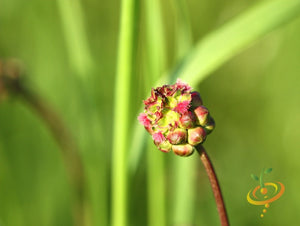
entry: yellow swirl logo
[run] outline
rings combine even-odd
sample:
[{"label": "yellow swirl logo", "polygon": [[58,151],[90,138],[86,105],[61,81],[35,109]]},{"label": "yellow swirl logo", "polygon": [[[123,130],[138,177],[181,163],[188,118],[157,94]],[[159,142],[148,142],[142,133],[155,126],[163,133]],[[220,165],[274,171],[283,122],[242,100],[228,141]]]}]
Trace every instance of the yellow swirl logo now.
[{"label": "yellow swirl logo", "polygon": [[260,182],[260,185],[256,186],[255,188],[250,190],[247,195],[247,200],[250,204],[255,205],[263,205],[264,207],[262,211],[263,212],[260,216],[262,219],[267,211],[267,208],[269,208],[271,203],[275,201],[281,197],[285,190],[285,186],[280,182],[269,182],[263,183],[263,178],[264,174],[268,174],[272,171],[272,167],[267,169],[262,171],[259,179],[256,175],[252,174],[251,177],[255,180]]}]

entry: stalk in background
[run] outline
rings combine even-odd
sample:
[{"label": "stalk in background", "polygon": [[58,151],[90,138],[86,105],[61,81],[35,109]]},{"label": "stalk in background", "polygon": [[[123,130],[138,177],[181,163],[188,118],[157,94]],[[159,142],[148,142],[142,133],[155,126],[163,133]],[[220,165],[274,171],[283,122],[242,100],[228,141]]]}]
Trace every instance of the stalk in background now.
[{"label": "stalk in background", "polygon": [[93,57],[89,42],[85,17],[85,12],[82,4],[83,0],[56,0],[66,47],[66,50],[70,66],[74,74],[75,88],[74,97],[76,100],[78,110],[84,115],[76,120],[77,134],[79,146],[82,151],[82,158],[84,163],[86,178],[86,191],[88,199],[85,210],[87,216],[91,216],[89,224],[96,226],[108,225],[108,212],[107,207],[108,199],[107,194],[109,185],[107,181],[108,173],[107,160],[106,162],[105,138],[103,128],[103,122],[100,120],[101,116],[96,108],[100,105],[95,97],[95,90],[93,86],[95,83],[95,76],[102,76],[98,74],[95,75],[96,66]]},{"label": "stalk in background", "polygon": [[[157,0],[146,0],[145,3],[146,29],[146,54],[144,68],[145,87],[150,88],[159,78],[165,69],[166,65],[166,56],[165,37],[161,12],[161,1]],[[155,152],[150,138],[147,142],[147,184],[147,222],[148,226],[158,226],[156,225],[165,226],[166,224],[166,189],[165,166],[165,159],[160,157],[159,153]]]},{"label": "stalk in background", "polygon": [[11,94],[15,94],[25,102],[41,118],[49,130],[59,146],[63,157],[64,163],[70,182],[75,193],[75,199],[73,205],[73,217],[74,225],[79,226],[85,226],[84,201],[84,181],[85,183],[83,166],[77,145],[73,138],[71,133],[66,126],[60,117],[50,106],[45,100],[33,92],[25,86],[21,77],[21,69],[18,61],[14,60],[9,60],[4,63],[0,61],[0,97],[2,93],[6,95]]},{"label": "stalk in background", "polygon": [[[192,224],[195,214],[195,200],[198,193],[196,189],[196,184],[197,180],[196,175],[196,167],[198,162],[196,158],[190,158],[184,160],[180,158],[173,158],[172,166],[174,174],[173,184],[174,190],[172,209],[172,224],[176,225],[187,224]],[[177,0],[173,2],[174,7],[175,23],[175,28],[176,33],[175,38],[176,62],[180,62],[188,51],[190,50],[193,44],[192,32],[188,8],[186,0]],[[184,192],[185,196],[182,195]],[[181,182],[184,180],[184,183]]]},{"label": "stalk in background", "polygon": [[128,200],[127,196],[128,184],[127,185],[128,177],[128,164],[127,164],[129,144],[130,96],[131,84],[131,80],[133,72],[134,54],[134,43],[136,34],[135,27],[137,12],[137,0],[122,0],[121,9],[120,26],[117,72],[115,84],[113,134],[112,166],[112,202],[111,225],[114,226],[127,226],[127,218]]}]

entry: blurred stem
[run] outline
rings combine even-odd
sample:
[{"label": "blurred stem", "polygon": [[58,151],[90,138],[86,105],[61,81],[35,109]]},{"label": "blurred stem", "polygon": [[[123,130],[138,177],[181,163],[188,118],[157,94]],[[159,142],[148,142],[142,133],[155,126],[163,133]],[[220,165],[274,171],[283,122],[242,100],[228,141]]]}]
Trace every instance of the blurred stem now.
[{"label": "blurred stem", "polygon": [[148,224],[146,225],[153,226],[158,226],[156,225],[162,226],[166,225],[166,208],[165,210],[166,205],[165,200],[166,200],[165,195],[165,167],[164,158],[160,155],[164,153],[159,152],[153,143],[153,139],[148,139],[147,158],[147,184],[148,192],[147,190],[148,198]]},{"label": "blurred stem", "polygon": [[146,34],[147,54],[147,58],[148,62],[145,64],[148,65],[148,76],[149,80],[146,87],[147,88],[152,85],[158,80],[162,73],[165,69],[166,65],[166,53],[165,38],[162,18],[161,13],[161,8],[159,0],[145,0],[146,14]]},{"label": "blurred stem", "polygon": [[[46,101],[26,87],[20,78],[18,68],[15,68],[14,63],[7,63],[4,70],[4,74],[0,73],[0,83],[2,82],[7,90],[11,93],[18,95],[21,98],[38,114],[50,131],[62,151],[63,161],[67,171],[72,187],[76,193],[75,198],[75,202],[73,206],[74,225],[81,226],[85,225],[84,210],[84,178],[83,165],[80,157],[78,148],[71,134],[59,116],[50,106]],[[5,75],[5,70],[9,72]]]},{"label": "blurred stem", "polygon": [[78,149],[70,133],[60,118],[49,106],[46,102],[39,97],[28,90],[24,89],[20,86],[19,93],[24,100],[26,102],[32,107],[43,120],[48,127],[59,146],[62,151],[64,162],[73,188],[75,188],[76,194],[76,198],[74,206],[74,224],[80,226],[85,225],[84,208],[84,174],[83,165],[79,153]]},{"label": "blurred stem", "polygon": [[130,108],[130,99],[131,81],[133,72],[134,50],[134,44],[136,32],[135,31],[135,26],[137,14],[136,13],[138,0],[122,0],[121,9],[119,43],[117,68],[117,72],[115,84],[114,116],[112,162],[112,209],[111,222],[112,226],[123,226],[127,225],[127,211],[128,207],[127,200],[127,175],[128,168],[127,159],[128,150],[130,117],[129,118]]},{"label": "blurred stem", "polygon": [[210,159],[203,146],[199,144],[196,148],[200,156],[200,158],[204,166],[211,184],[211,185],[215,199],[216,202],[219,215],[221,224],[223,226],[227,226],[230,224],[229,223],[224,202],[221,192],[221,190],[216,174],[214,170],[213,165]]},{"label": "blurred stem", "polygon": [[181,60],[191,48],[192,46],[192,33],[190,21],[189,19],[187,5],[185,0],[176,0],[174,3],[175,7],[176,25],[176,54],[176,60]]},{"label": "blurred stem", "polygon": [[[194,214],[195,204],[194,200],[196,195],[195,183],[196,183],[195,176],[196,175],[192,173],[196,167],[196,159],[192,158],[187,159],[175,158],[173,167],[176,176],[174,180],[175,185],[174,186],[175,193],[173,215],[172,219],[175,225],[180,224],[190,224],[193,220]],[[175,7],[176,25],[176,29],[177,33],[176,38],[176,55],[178,62],[188,51],[192,45],[192,34],[190,22],[187,9],[186,0],[176,0],[174,3]],[[182,197],[182,193],[185,193],[186,195]]]},{"label": "blurred stem", "polygon": [[[195,198],[197,193],[196,188],[196,181],[195,174],[190,172],[195,172],[197,162],[195,158],[181,159],[183,158],[174,158],[173,163],[173,171],[175,176],[173,184],[174,192],[173,204],[172,213],[172,222],[174,225],[189,224],[193,222],[195,211]],[[183,56],[189,51],[192,45],[192,32],[189,18],[188,13],[187,5],[185,0],[177,0],[173,2],[175,7],[176,29],[176,60],[178,61],[182,60]],[[185,194],[184,196],[181,194]]]},{"label": "blurred stem", "polygon": [[77,124],[78,129],[77,134],[82,151],[82,157],[84,162],[87,186],[87,192],[89,196],[89,204],[91,208],[87,207],[85,211],[89,215],[91,215],[91,225],[98,226],[107,225],[108,216],[107,205],[107,173],[106,151],[103,147],[105,144],[104,140],[106,139],[102,130],[102,125],[99,114],[96,108],[98,104],[95,98],[95,83],[93,78],[95,66],[93,61],[85,24],[84,11],[80,0],[57,0],[57,4],[60,15],[62,26],[62,31],[64,35],[68,57],[72,70],[77,77],[73,80],[76,82],[75,93],[75,97],[79,106],[76,106],[80,112],[82,112],[84,116],[78,119]]},{"label": "blurred stem", "polygon": [[[144,71],[146,83],[146,90],[149,90],[150,86],[154,84],[159,78],[165,68],[166,63],[165,50],[165,45],[163,23],[161,16],[161,8],[159,0],[146,0],[145,3],[146,25],[146,53],[147,53]],[[165,164],[164,159],[156,149],[152,141],[148,140],[147,151],[147,174],[148,216],[148,225],[151,226],[158,226],[156,225],[165,226],[166,224],[166,204],[165,202],[166,198],[165,194],[166,190],[165,185]]]},{"label": "blurred stem", "polygon": [[192,224],[194,218],[195,210],[196,188],[196,180],[197,182],[195,171],[196,166],[197,162],[195,158],[191,158],[183,159],[177,156],[174,159],[173,166],[172,166],[174,174],[174,180],[173,184],[174,193],[172,209],[172,225],[188,225]]},{"label": "blurred stem", "polygon": [[84,16],[80,0],[57,0],[58,5],[58,9],[60,13],[63,27],[63,30],[67,47],[69,59],[72,67],[77,74],[83,78],[87,76],[87,72],[91,69],[92,65],[92,59],[90,50],[88,44],[88,39],[86,35],[85,27],[84,22]]}]

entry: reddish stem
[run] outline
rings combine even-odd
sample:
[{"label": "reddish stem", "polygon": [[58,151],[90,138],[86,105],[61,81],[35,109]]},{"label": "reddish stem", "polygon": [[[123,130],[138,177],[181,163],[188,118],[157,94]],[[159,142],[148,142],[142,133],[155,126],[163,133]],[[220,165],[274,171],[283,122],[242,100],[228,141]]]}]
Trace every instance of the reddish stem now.
[{"label": "reddish stem", "polygon": [[219,183],[211,161],[203,146],[199,144],[196,148],[200,156],[200,158],[204,166],[210,181],[213,192],[215,199],[220,219],[221,225],[223,226],[227,226],[230,224],[229,223],[224,202],[221,191]]}]

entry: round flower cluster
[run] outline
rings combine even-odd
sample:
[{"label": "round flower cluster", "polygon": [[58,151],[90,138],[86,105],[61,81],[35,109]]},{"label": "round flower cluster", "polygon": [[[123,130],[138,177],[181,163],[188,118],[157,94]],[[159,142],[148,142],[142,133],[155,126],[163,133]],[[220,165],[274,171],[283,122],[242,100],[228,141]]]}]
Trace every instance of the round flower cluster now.
[{"label": "round flower cluster", "polygon": [[188,156],[192,154],[195,146],[204,142],[207,136],[214,128],[215,123],[207,108],[203,106],[203,103],[199,93],[191,91],[191,87],[187,84],[178,79],[174,85],[165,85],[151,90],[151,95],[148,99],[144,101],[145,106],[144,113],[139,114],[138,119],[140,122],[152,136],[155,144],[160,151],[167,152],[173,150],[175,154],[182,156]]}]

